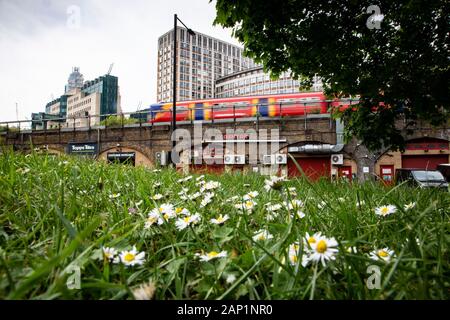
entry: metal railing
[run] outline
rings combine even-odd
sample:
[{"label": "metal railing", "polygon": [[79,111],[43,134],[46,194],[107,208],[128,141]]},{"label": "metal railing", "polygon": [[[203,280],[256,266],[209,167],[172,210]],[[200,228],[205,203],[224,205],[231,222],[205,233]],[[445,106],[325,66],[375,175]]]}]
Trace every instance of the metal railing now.
[{"label": "metal railing", "polygon": [[[330,108],[332,103],[336,103],[336,100],[313,100],[311,101],[296,101],[279,103],[218,105],[191,108],[181,107],[177,108],[177,113],[184,113],[188,112],[188,116],[186,120],[177,120],[177,124],[193,124],[197,121],[201,121],[205,123],[219,123],[232,122],[236,125],[237,122],[249,121],[256,121],[277,119],[280,121],[287,118],[305,118],[305,129],[307,119],[318,114],[324,114],[322,111],[323,103],[327,103],[327,118],[332,110]],[[113,128],[142,127],[151,127],[157,125],[171,125],[172,113],[172,109],[167,110],[147,110],[135,112],[116,113],[108,114],[83,115],[67,117],[57,117],[46,119],[38,119],[0,122],[0,134],[10,133],[33,132],[41,132],[70,131]],[[279,114],[278,117],[269,116],[262,116],[260,111],[262,107],[268,107],[275,106]],[[283,116],[283,110],[296,104],[304,112],[297,115],[291,115]],[[233,112],[233,117],[228,118],[216,119],[214,115],[223,110],[230,110],[231,108]],[[203,116],[209,109],[211,116],[209,119],[195,120],[197,110],[203,110]],[[358,100],[352,99],[339,99],[340,105],[352,105],[358,103]],[[244,116],[241,110],[247,110],[253,107],[257,108],[255,115]],[[159,114],[165,114],[168,121],[160,121]],[[114,117],[115,122],[111,124],[112,120],[111,117]],[[117,124],[117,117],[119,120]]]}]

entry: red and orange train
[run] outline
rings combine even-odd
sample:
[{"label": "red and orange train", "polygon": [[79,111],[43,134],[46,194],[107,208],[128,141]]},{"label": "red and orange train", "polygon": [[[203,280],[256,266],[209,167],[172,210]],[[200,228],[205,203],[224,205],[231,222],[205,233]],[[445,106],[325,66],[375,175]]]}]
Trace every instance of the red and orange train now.
[{"label": "red and orange train", "polygon": [[[239,118],[254,117],[258,116],[263,117],[279,117],[302,116],[306,114],[326,114],[330,112],[330,108],[338,108],[341,110],[346,108],[351,104],[357,103],[357,100],[337,100],[329,101],[322,92],[311,92],[307,93],[282,94],[274,95],[266,95],[246,97],[239,97],[177,102],[176,121],[188,121],[215,120]],[[157,122],[168,122],[172,121],[172,103],[162,103],[150,105],[148,121],[152,123]]]}]

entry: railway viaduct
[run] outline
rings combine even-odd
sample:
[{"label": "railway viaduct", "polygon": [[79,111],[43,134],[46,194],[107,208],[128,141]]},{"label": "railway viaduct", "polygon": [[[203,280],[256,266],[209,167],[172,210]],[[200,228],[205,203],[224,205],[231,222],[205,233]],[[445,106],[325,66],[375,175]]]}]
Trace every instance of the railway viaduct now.
[{"label": "railway viaduct", "polygon": [[[250,139],[248,132],[263,132],[267,130],[269,145],[269,153],[290,154],[297,160],[302,158],[326,162],[323,166],[327,166],[337,174],[339,167],[334,167],[332,162],[327,162],[333,153],[343,154],[343,161],[341,165],[349,168],[351,172],[356,173],[360,181],[380,174],[377,170],[377,163],[384,158],[396,158],[386,150],[372,153],[354,139],[348,143],[344,145],[342,134],[343,129],[339,121],[334,120],[328,114],[317,114],[299,118],[269,118],[265,119],[251,118],[214,122],[203,121],[200,128],[204,134],[208,129],[219,129],[225,139]],[[137,124],[108,127],[103,126],[80,128],[62,128],[58,129],[9,131],[0,133],[0,145],[12,147],[16,151],[28,152],[33,149],[40,149],[51,154],[72,153],[77,153],[72,146],[87,144],[93,147],[92,156],[98,159],[108,160],[109,155],[116,155],[122,153],[133,153],[135,157],[134,164],[150,167],[155,166],[158,162],[157,154],[164,151],[168,152],[172,148],[170,124],[154,124],[143,123]],[[413,134],[404,133],[407,138],[412,140],[426,137],[444,142],[444,147],[439,150],[428,150],[427,154],[443,154],[449,156],[448,142],[450,138],[450,128],[434,128],[421,124],[413,129]],[[194,122],[177,122],[177,129],[182,129],[194,136],[199,124]],[[278,130],[276,150],[271,145],[275,141],[269,141],[274,131]],[[288,161],[284,166],[285,173],[293,167],[290,163],[292,157],[287,157]],[[243,165],[242,169],[251,171],[252,167]],[[260,158],[260,163],[252,166],[263,168]],[[250,151],[247,144],[247,164]],[[237,132],[231,136],[229,132]],[[230,166],[221,166],[226,169]],[[421,152],[412,151],[413,154]]]}]

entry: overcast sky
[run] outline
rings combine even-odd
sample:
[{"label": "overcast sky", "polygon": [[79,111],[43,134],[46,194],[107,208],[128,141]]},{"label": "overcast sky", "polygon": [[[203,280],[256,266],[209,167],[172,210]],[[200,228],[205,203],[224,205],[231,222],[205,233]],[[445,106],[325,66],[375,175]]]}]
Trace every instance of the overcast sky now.
[{"label": "overcast sky", "polygon": [[[85,79],[90,80],[107,73],[111,63],[115,63],[112,74],[119,77],[119,83],[122,99],[122,107],[124,111],[135,111],[140,101],[146,106],[156,101],[157,38],[173,27],[173,14],[177,13],[184,23],[195,30],[235,44],[240,44],[231,37],[231,31],[212,26],[215,15],[215,0],[211,3],[207,0],[73,0],[0,0],[0,121],[16,120],[16,101],[19,105],[19,119],[30,119],[31,112],[43,112],[46,104],[52,97],[57,98],[64,93],[64,88],[73,66],[78,66]],[[80,16],[78,25],[77,13],[79,7]]]}]

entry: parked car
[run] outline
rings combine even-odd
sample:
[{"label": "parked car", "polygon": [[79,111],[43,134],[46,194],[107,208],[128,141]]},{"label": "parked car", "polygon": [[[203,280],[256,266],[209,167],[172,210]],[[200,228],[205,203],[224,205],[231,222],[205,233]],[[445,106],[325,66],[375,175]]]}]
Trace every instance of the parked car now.
[{"label": "parked car", "polygon": [[450,164],[441,164],[437,166],[437,170],[440,171],[448,183],[449,181],[450,183]]},{"label": "parked car", "polygon": [[396,169],[396,183],[399,184],[406,182],[410,185],[415,186],[422,188],[431,188],[435,187],[437,188],[448,189],[449,184],[444,177],[440,171],[434,170],[412,169]]}]

